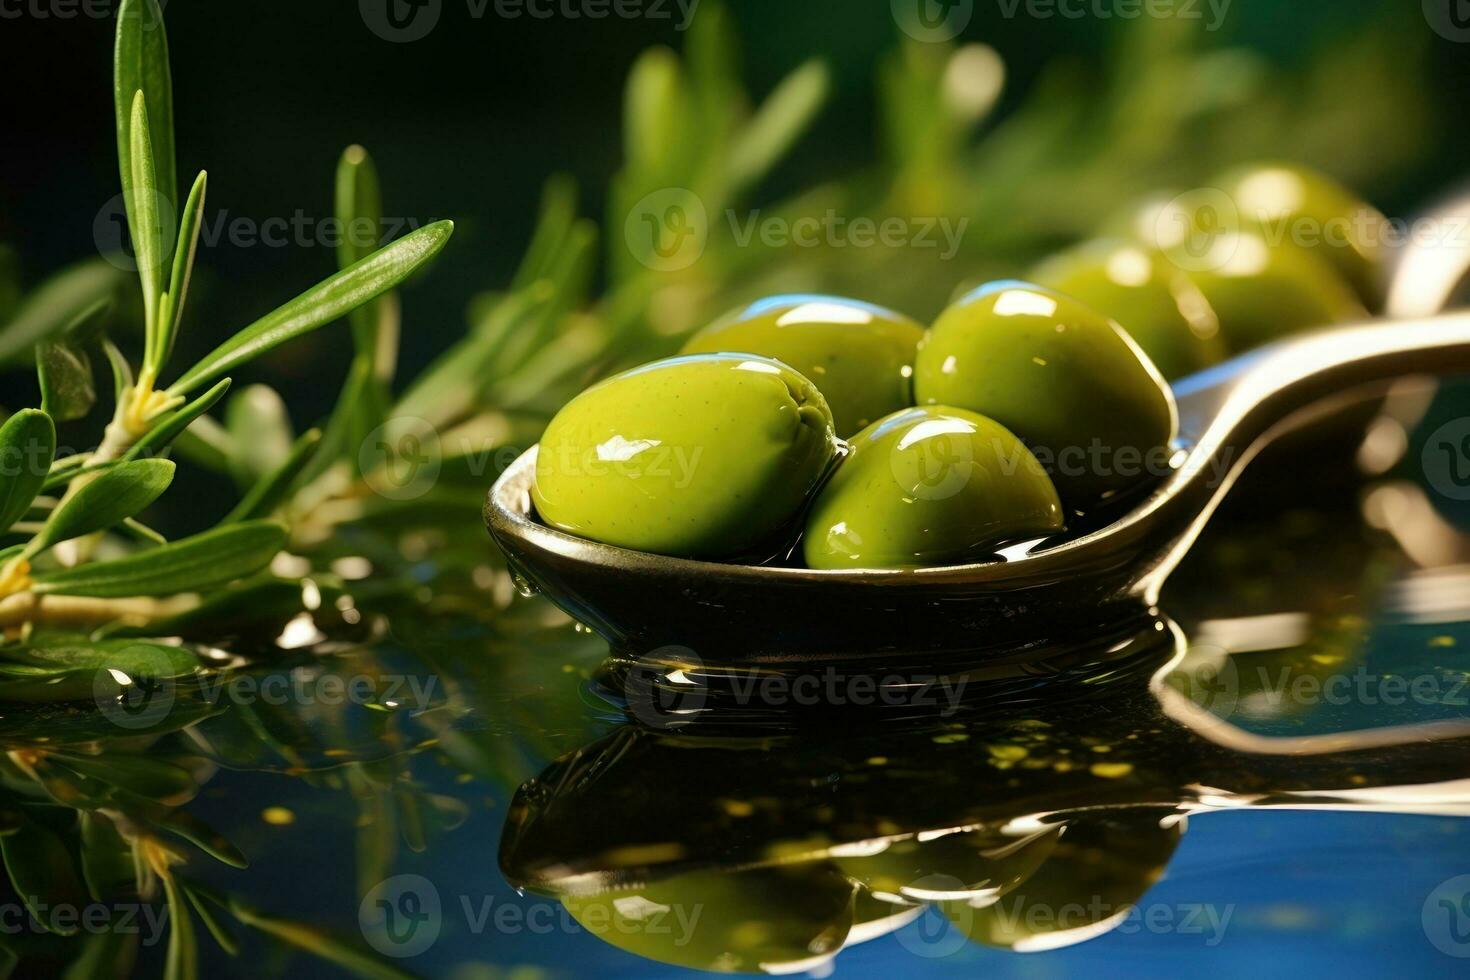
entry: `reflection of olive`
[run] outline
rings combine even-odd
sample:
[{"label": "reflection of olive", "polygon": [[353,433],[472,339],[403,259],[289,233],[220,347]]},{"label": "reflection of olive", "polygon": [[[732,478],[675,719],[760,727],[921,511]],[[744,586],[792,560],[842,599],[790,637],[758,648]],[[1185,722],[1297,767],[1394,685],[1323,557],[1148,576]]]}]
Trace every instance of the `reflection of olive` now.
[{"label": "reflection of olive", "polygon": [[1161,875],[1181,836],[1180,824],[1168,810],[1148,808],[1070,820],[1046,860],[1025,881],[998,900],[942,903],[944,913],[976,943],[1021,951],[1034,951],[1072,945],[1107,931],[1123,918]]},{"label": "reflection of olive", "polygon": [[715,871],[696,872],[630,889],[582,897],[568,896],[562,901],[574,918],[588,931],[611,944],[648,959],[688,968],[729,972],[777,972],[786,966],[833,955],[844,945],[853,922],[854,886],[831,865],[824,864],[793,867],[764,868],[726,873]]},{"label": "reflection of olive", "polygon": [[1026,879],[1051,853],[1059,837],[1055,828],[1017,839],[981,832],[955,833],[924,841],[911,839],[895,842],[876,854],[834,859],[840,869],[876,896],[916,901],[992,898],[1008,891]]}]

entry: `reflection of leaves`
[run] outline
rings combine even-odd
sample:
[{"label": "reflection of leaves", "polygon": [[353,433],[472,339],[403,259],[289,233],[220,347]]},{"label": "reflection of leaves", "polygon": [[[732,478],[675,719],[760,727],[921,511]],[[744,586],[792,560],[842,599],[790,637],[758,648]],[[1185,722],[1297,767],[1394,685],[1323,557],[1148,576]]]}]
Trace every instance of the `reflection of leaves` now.
[{"label": "reflection of leaves", "polygon": [[60,924],[51,921],[51,914],[58,908],[84,908],[88,902],[87,895],[69,849],[57,832],[37,817],[43,813],[54,815],[56,819],[71,819],[71,812],[60,808],[30,808],[14,807],[5,812],[6,831],[0,837],[0,848],[12,885],[36,922],[51,931],[69,935],[77,930],[76,923]]}]

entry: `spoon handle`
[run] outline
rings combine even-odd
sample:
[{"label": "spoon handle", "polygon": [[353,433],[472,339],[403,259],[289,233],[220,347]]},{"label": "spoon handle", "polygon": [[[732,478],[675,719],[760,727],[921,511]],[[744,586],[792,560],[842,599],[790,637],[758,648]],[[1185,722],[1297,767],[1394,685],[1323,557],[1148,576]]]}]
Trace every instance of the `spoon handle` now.
[{"label": "spoon handle", "polygon": [[1150,502],[1125,521],[1132,528],[1117,528],[1126,537],[1150,542],[1159,554],[1138,579],[1138,591],[1151,600],[1253,455],[1277,437],[1369,396],[1396,380],[1410,376],[1470,373],[1470,311],[1419,318],[1373,322],[1321,331],[1272,344],[1185,379],[1174,385],[1180,413],[1180,435],[1187,450],[1182,463]]}]

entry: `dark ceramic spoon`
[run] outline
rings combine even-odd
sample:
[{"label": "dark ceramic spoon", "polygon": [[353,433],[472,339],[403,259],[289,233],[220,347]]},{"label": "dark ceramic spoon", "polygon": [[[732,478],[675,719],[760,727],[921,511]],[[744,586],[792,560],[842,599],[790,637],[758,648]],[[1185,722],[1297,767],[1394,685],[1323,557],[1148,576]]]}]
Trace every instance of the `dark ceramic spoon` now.
[{"label": "dark ceramic spoon", "polygon": [[1470,312],[1337,328],[1278,342],[1176,383],[1181,430],[1171,472],[1135,508],[1102,529],[1003,561],[919,570],[823,571],[710,563],[630,551],[560,533],[537,522],[529,499],[536,450],[521,455],[491,488],[484,513],[491,532],[517,571],[576,619],[597,631],[623,656],[639,656],[677,646],[706,663],[774,666],[994,649],[998,658],[1020,658],[1053,648],[1068,636],[1095,635],[1156,601],[1160,589],[1248,462],[1273,439],[1360,400],[1380,394],[1392,381],[1410,375],[1470,372]]}]

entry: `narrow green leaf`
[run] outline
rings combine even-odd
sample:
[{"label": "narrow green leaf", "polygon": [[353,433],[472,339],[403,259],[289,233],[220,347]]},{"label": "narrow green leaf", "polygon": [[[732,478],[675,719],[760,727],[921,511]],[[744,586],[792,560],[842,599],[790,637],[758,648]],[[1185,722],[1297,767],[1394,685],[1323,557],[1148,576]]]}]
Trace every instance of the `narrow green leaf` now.
[{"label": "narrow green leaf", "polygon": [[50,931],[70,936],[78,929],[76,923],[62,925],[52,921],[52,914],[60,907],[83,908],[87,903],[87,892],[77,872],[69,849],[58,834],[44,824],[17,808],[7,813],[7,818],[16,822],[14,829],[0,837],[0,851],[16,894],[37,922]]},{"label": "narrow green leaf", "polygon": [[111,598],[131,596],[156,596],[206,590],[264,569],[287,542],[285,528],[270,522],[248,522],[215,529],[144,552],[109,561],[97,562],[35,576],[33,590],[40,594],[62,594]]},{"label": "narrow green leaf", "polygon": [[161,808],[157,810],[149,810],[145,814],[149,822],[193,844],[215,859],[237,869],[245,869],[250,863],[234,844],[204,821],[182,809]]},{"label": "narrow green leaf", "polygon": [[230,386],[231,380],[225,377],[193,401],[182,406],[158,422],[129,450],[123,459],[128,460],[160,455],[175,441],[179,439],[221,399]]},{"label": "narrow green leaf", "polygon": [[688,106],[682,69],[677,54],[665,47],[652,47],[642,53],[630,72],[625,93],[624,116],[624,148],[628,169],[642,181],[655,184],[661,177],[678,173],[683,165],[680,149],[688,129]]},{"label": "narrow green leaf", "polygon": [[560,174],[549,178],[543,189],[541,205],[536,227],[510,288],[512,292],[526,287],[548,275],[577,216],[577,191],[575,181],[568,175]]},{"label": "narrow green leaf", "polygon": [[167,539],[163,534],[132,518],[128,518],[116,527],[118,531],[146,544],[159,545],[167,544]]},{"label": "narrow green leaf", "polygon": [[229,908],[239,921],[309,954],[337,964],[353,974],[375,980],[413,980],[414,975],[400,968],[381,956],[352,941],[339,937],[324,930],[266,916],[232,897]]},{"label": "narrow green leaf", "polygon": [[37,344],[36,353],[38,377],[42,395],[42,409],[59,421],[72,421],[86,416],[96,400],[96,391],[90,358],[82,347],[50,340]]},{"label": "narrow green leaf", "polygon": [[32,557],[62,542],[109,528],[139,513],[157,499],[172,481],[176,466],[170,461],[159,459],[139,459],[120,463],[91,477],[55,508],[42,530],[26,547],[26,557]]},{"label": "narrow green leaf", "polygon": [[268,385],[255,384],[238,391],[230,400],[224,416],[234,453],[231,463],[231,471],[240,488],[247,488],[279,467],[289,457],[294,437],[287,407],[279,394]]},{"label": "narrow green leaf", "polygon": [[189,370],[169,388],[170,395],[184,394],[283,343],[342,317],[348,312],[392,289],[439,253],[453,232],[453,222],[441,221],[414,232],[318,285],[235,335]]},{"label": "narrow green leaf", "polygon": [[172,875],[162,875],[170,916],[170,933],[165,964],[165,980],[198,980],[198,953],[197,938],[188,905]]},{"label": "narrow green leaf", "polygon": [[35,497],[40,493],[50,471],[56,448],[56,435],[53,421],[45,412],[35,409],[24,409],[9,418],[0,428],[0,532],[6,530],[26,513]]},{"label": "narrow green leaf", "polygon": [[[144,301],[146,338],[145,349],[152,353],[157,347],[159,306],[163,290],[164,241],[160,206],[161,197],[158,186],[144,92],[140,89],[135,95],[131,120],[131,164],[133,171],[133,209],[130,213],[130,225]],[[145,356],[145,369],[158,367]]]},{"label": "narrow green leaf", "polygon": [[83,875],[92,898],[101,903],[124,891],[133,880],[131,847],[119,834],[113,821],[104,815],[83,810],[79,812],[81,831],[81,860]]},{"label": "narrow green leaf", "polygon": [[[336,177],[335,200],[337,217],[342,227],[342,238],[337,251],[339,269],[347,269],[366,258],[378,248],[383,226],[380,185],[372,159],[363,147],[355,145],[345,151],[339,163]],[[349,315],[358,356],[371,359],[376,354],[381,299],[360,306]]]},{"label": "narrow green leaf", "polygon": [[78,941],[82,953],[67,964],[61,980],[118,980],[131,975],[140,940],[141,930],[105,929],[90,933]]},{"label": "narrow green leaf", "polygon": [[210,416],[202,414],[176,438],[175,443],[179,456],[216,473],[228,474],[231,456],[234,452],[233,442],[224,427]]},{"label": "narrow green leaf", "polygon": [[181,322],[197,251],[199,237],[202,227],[207,185],[207,172],[201,171],[194,184],[183,212],[175,249],[167,297],[166,316],[160,324],[157,333],[157,348],[152,354],[151,363],[160,370],[171,354]]},{"label": "narrow green leaf", "polygon": [[121,351],[109,340],[104,339],[103,348],[108,360],[113,376],[114,404],[120,403],[127,389],[133,386],[134,380],[131,368]]},{"label": "narrow green leaf", "polygon": [[285,461],[272,473],[257,481],[235,507],[220,523],[229,524],[252,519],[268,517],[279,507],[289,494],[296,478],[311,460],[314,453],[322,442],[322,432],[318,429],[312,429],[302,435],[296,442]]},{"label": "narrow green leaf", "polygon": [[137,229],[137,217],[134,204],[131,125],[135,93],[141,90],[145,94],[147,114],[153,128],[150,136],[157,189],[172,210],[177,207],[177,182],[174,139],[173,96],[167,41],[162,12],[157,0],[123,0],[118,9],[114,64],[114,97],[120,171],[129,220]]},{"label": "narrow green leaf", "polygon": [[190,770],[165,759],[142,755],[130,755],[113,752],[102,756],[92,756],[59,753],[50,757],[51,761],[82,776],[102,781],[117,789],[171,806],[186,803],[197,794],[199,788]]},{"label": "narrow green leaf", "polygon": [[217,907],[210,902],[201,894],[182,880],[178,880],[181,889],[187,897],[193,909],[198,915],[218,945],[230,956],[237,956],[239,952],[238,942],[229,928],[220,916]]},{"label": "narrow green leaf", "polygon": [[125,277],[122,271],[100,258],[67,268],[44,282],[25,297],[11,319],[0,330],[0,364],[12,364],[31,355],[34,345],[40,341],[63,332],[76,323],[79,316],[115,294]]},{"label": "narrow green leaf", "polygon": [[734,142],[727,161],[728,174],[734,188],[745,187],[764,176],[784,156],[807,129],[827,98],[830,86],[830,75],[824,64],[811,60],[783,79]]}]

